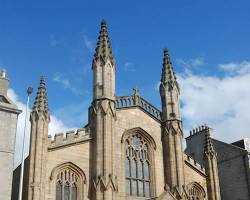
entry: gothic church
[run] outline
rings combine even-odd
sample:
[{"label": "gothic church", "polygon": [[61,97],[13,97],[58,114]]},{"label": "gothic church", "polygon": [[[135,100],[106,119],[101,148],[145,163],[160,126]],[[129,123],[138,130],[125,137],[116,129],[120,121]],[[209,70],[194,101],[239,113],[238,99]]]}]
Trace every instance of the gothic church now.
[{"label": "gothic church", "polygon": [[205,134],[202,151],[204,163],[204,167],[197,162],[193,157],[183,152],[183,127],[180,112],[180,90],[170,58],[168,50],[164,48],[160,87],[160,94],[162,107],[160,111],[137,93],[136,89],[132,96],[115,96],[115,78],[116,64],[113,55],[106,23],[103,19],[92,64],[93,78],[93,98],[89,108],[87,125],[75,131],[67,131],[66,136],[62,133],[55,135],[53,140],[48,134],[48,128],[50,121],[50,117],[44,77],[41,77],[35,102],[30,116],[31,128],[30,153],[26,163],[27,167],[24,183],[24,191],[23,196],[25,200],[140,200],[145,199],[168,200],[221,200],[217,162],[217,156],[210,135],[210,128],[204,125],[200,128]]}]

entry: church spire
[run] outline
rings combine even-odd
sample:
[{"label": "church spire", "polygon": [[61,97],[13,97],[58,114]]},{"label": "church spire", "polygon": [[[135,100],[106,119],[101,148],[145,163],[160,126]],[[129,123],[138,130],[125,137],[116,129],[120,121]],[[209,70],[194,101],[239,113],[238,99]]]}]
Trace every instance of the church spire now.
[{"label": "church spire", "polygon": [[101,23],[101,30],[100,30],[98,39],[97,46],[95,50],[94,58],[96,61],[100,59],[103,59],[101,60],[105,61],[109,58],[113,65],[114,63],[114,59],[112,53],[111,45],[108,32],[107,29],[107,24],[105,20],[103,19]]},{"label": "church spire", "polygon": [[33,107],[33,111],[42,112],[48,113],[48,102],[46,90],[45,81],[44,76],[41,76],[40,81],[40,82],[35,100]]},{"label": "church spire", "polygon": [[164,51],[163,63],[162,74],[161,81],[162,83],[166,83],[168,82],[172,84],[172,83],[176,82],[176,78],[174,70],[172,64],[170,60],[170,57],[169,52],[167,48],[165,48]]}]

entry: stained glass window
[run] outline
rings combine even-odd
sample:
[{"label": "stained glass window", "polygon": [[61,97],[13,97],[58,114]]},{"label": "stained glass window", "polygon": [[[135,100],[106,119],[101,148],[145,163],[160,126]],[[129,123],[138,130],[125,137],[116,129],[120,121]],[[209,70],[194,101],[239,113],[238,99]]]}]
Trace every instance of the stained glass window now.
[{"label": "stained glass window", "polygon": [[149,157],[148,146],[146,142],[139,134],[134,134],[136,135],[131,135],[126,141],[125,143],[126,149],[125,168],[126,172],[125,171],[126,181],[126,194],[132,196],[150,197],[150,161]]}]

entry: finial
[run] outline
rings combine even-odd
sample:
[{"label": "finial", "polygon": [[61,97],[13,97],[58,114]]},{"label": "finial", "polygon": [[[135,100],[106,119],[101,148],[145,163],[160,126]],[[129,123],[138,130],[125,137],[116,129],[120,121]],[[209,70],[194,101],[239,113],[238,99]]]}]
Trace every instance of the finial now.
[{"label": "finial", "polygon": [[139,91],[138,86],[136,86],[133,88],[134,94],[135,95],[139,95]]},{"label": "finial", "polygon": [[45,87],[45,77],[46,76],[42,75],[40,77],[40,85],[44,85]]},{"label": "finial", "polygon": [[167,48],[164,48],[164,57],[169,56],[169,52]]},{"label": "finial", "polygon": [[1,78],[5,78],[6,80],[7,76],[7,72],[6,69],[2,69],[0,72],[0,76]]},{"label": "finial", "polygon": [[102,19],[101,24],[101,28],[106,28],[107,24],[105,19]]},{"label": "finial", "polygon": [[45,76],[43,75],[40,76],[40,81],[43,82],[45,81]]}]

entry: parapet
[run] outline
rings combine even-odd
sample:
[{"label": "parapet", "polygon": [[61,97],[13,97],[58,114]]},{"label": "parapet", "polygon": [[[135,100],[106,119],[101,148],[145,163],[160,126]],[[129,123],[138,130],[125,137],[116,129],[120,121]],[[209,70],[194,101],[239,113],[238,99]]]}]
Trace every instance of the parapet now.
[{"label": "parapet", "polygon": [[89,128],[79,128],[81,129],[67,131],[66,133],[56,133],[53,140],[51,136],[52,135],[48,136],[48,150],[52,150],[66,146],[69,146],[85,142],[91,139],[90,137],[90,133]]},{"label": "parapet", "polygon": [[129,96],[120,96],[116,97],[116,108],[119,109],[131,107],[138,107],[142,109],[143,111],[147,113],[155,119],[159,121],[161,121],[161,111],[144,99],[140,96],[136,94],[135,95]]},{"label": "parapet", "polygon": [[192,157],[190,155],[184,154],[184,158],[185,162],[189,164],[194,168],[201,172],[201,173],[205,174],[205,168],[197,161]]}]

